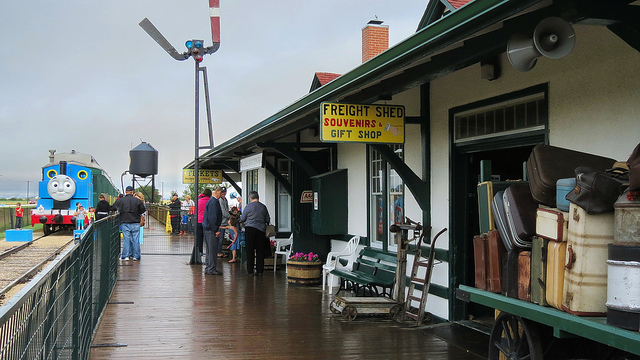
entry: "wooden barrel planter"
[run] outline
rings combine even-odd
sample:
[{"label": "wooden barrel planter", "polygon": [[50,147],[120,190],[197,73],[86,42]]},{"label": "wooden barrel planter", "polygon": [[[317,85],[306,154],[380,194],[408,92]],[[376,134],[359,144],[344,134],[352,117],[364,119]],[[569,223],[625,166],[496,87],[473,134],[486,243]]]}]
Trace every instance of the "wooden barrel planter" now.
[{"label": "wooden barrel planter", "polygon": [[317,285],[321,283],[322,269],[322,262],[318,261],[317,262],[297,261],[287,260],[287,275],[289,284],[298,285]]}]

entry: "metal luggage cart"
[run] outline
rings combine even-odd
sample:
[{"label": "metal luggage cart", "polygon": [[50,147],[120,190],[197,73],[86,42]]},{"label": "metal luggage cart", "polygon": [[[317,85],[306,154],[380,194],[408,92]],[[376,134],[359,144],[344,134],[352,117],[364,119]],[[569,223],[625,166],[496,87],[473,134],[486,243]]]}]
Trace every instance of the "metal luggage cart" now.
[{"label": "metal luggage cart", "polygon": [[341,314],[344,319],[352,321],[359,315],[381,315],[388,314],[393,319],[397,319],[401,314],[403,310],[403,304],[388,298],[380,297],[337,297],[331,302],[330,307],[331,311],[335,314]]},{"label": "metal luggage cart", "polygon": [[[424,323],[428,323],[432,321],[432,315],[425,312],[426,306],[426,302],[429,290],[433,268],[435,264],[435,247],[436,241],[440,235],[447,231],[447,228],[443,228],[440,232],[436,234],[431,243],[428,257],[426,261],[423,260],[422,255],[421,241],[418,242],[418,247],[416,251],[413,263],[413,267],[410,279],[408,294],[403,308],[403,312],[397,320],[402,320],[406,317],[415,320],[418,327]],[[421,286],[421,296],[414,295],[417,286]],[[419,275],[421,268],[425,268],[425,274],[423,278]],[[419,307],[412,306],[413,302],[419,302]],[[419,239],[424,240],[424,234]]]},{"label": "metal luggage cart", "polygon": [[[397,321],[403,321],[406,317],[416,320],[416,325],[421,325],[425,320],[430,318],[430,314],[425,314],[426,301],[435,259],[435,242],[440,235],[447,231],[446,227],[438,233],[431,242],[430,251],[427,261],[422,260],[422,253],[421,244],[425,234],[422,225],[407,218],[405,224],[393,224],[390,229],[393,232],[401,232],[401,245],[398,249],[398,256],[396,272],[395,300],[387,298],[375,297],[336,297],[330,304],[331,311],[336,314],[341,314],[344,319],[352,321],[360,314],[374,315],[381,314],[389,314],[391,318]],[[418,238],[418,241],[409,286],[409,295],[405,297],[407,252],[408,244]],[[420,297],[415,296],[416,285],[422,286],[422,292]],[[419,276],[419,268],[426,268],[424,279]],[[408,230],[413,230],[413,238],[408,240]],[[411,305],[415,300],[421,304],[416,308]]]}]

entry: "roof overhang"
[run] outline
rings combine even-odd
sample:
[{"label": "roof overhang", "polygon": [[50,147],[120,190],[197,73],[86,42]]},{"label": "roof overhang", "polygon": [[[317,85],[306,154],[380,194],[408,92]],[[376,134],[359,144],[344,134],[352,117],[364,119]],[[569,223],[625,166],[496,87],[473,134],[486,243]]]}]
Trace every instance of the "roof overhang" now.
[{"label": "roof overhang", "polygon": [[[209,151],[201,158],[200,167],[205,168],[227,168],[235,170],[230,164],[251,153],[260,143],[273,142],[295,133],[318,125],[319,107],[323,101],[340,102],[371,103],[414,87],[481,61],[505,52],[507,43],[511,35],[517,32],[531,32],[538,22],[549,15],[559,16],[570,22],[581,22],[600,25],[610,25],[628,18],[626,23],[635,22],[639,14],[636,6],[628,6],[629,1],[579,0],[484,0],[473,1],[422,29],[406,39],[340,77],[308,94],[269,117]],[[194,168],[193,160],[184,168]]]}]

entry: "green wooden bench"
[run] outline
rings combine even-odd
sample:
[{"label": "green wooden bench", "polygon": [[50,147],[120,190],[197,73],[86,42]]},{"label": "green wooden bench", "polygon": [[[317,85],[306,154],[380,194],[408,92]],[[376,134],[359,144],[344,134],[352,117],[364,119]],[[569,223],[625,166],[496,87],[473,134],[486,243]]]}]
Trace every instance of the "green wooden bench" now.
[{"label": "green wooden bench", "polygon": [[[347,269],[334,269],[329,273],[340,278],[340,286],[338,293],[342,290],[353,291],[356,296],[369,294],[371,296],[386,296],[391,298],[394,285],[397,265],[397,255],[377,249],[369,247],[365,247],[360,252],[351,270]],[[383,291],[378,291],[379,287]]]}]

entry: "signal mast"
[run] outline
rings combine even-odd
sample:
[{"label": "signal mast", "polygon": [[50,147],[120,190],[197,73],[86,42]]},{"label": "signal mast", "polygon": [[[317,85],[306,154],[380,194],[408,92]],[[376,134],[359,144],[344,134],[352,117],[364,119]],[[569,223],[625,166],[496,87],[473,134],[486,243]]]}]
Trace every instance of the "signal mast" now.
[{"label": "signal mast", "polygon": [[[199,186],[199,170],[200,150],[205,149],[212,149],[214,145],[211,115],[206,67],[200,67],[204,55],[216,53],[220,45],[220,21],[219,0],[209,0],[209,13],[211,25],[212,45],[207,47],[204,46],[204,40],[191,39],[186,41],[185,44],[187,51],[180,53],[175,49],[152,23],[146,17],[138,24],[144,30],[172,57],[176,60],[182,61],[192,57],[195,63],[195,146],[194,167],[195,175],[194,186],[196,194],[195,209],[196,217],[198,213],[198,207],[197,194]],[[208,126],[209,146],[200,146],[199,141],[199,86],[200,71],[203,75]],[[198,251],[195,241],[198,235],[197,225],[194,229],[194,246],[189,264],[194,265],[202,263]]]}]

